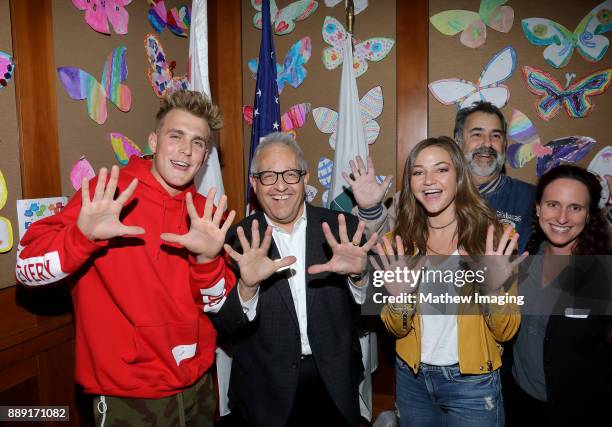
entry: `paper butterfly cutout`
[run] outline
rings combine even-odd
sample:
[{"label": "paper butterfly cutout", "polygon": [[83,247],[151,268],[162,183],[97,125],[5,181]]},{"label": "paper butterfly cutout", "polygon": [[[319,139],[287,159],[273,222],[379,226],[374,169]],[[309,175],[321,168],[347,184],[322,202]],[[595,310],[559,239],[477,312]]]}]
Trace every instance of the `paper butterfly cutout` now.
[{"label": "paper butterfly cutout", "polygon": [[507,103],[510,97],[510,89],[501,83],[510,78],[514,71],[516,66],[516,52],[512,46],[508,46],[497,52],[485,66],[476,84],[459,78],[453,78],[438,80],[429,84],[428,87],[433,96],[440,102],[446,105],[457,104],[457,108],[459,109],[471,106],[474,102],[483,101],[489,102],[500,108],[504,107]]},{"label": "paper butterfly cutout", "polygon": [[107,118],[107,107],[106,102],[107,98],[123,112],[129,111],[131,107],[131,92],[128,86],[120,83],[126,80],[128,72],[126,61],[126,46],[119,46],[109,55],[105,63],[101,81],[103,85],[98,82],[92,75],[81,69],[73,67],[58,67],[57,69],[60,80],[71,98],[77,100],[86,99],[87,112],[90,118],[99,124],[103,124]]},{"label": "paper butterfly cutout", "polygon": [[[380,131],[380,125],[374,120],[382,114],[384,104],[382,90],[381,86],[376,86],[366,93],[360,100],[360,107],[361,119],[367,143],[372,145],[376,140]],[[316,124],[320,131],[330,134],[329,143],[332,149],[335,149],[337,135],[338,113],[335,111],[326,107],[320,107],[313,109],[312,114]]]},{"label": "paper butterfly cutout", "polygon": [[581,20],[576,29],[572,32],[562,25],[549,19],[543,18],[528,18],[521,21],[524,34],[531,43],[537,46],[549,46],[544,50],[543,55],[548,64],[556,68],[564,67],[570,59],[575,48],[587,60],[591,62],[597,62],[604,56],[609,46],[609,41],[607,37],[600,35],[612,30],[612,0],[607,0],[593,9]]},{"label": "paper butterfly cutout", "polygon": [[318,192],[317,188],[313,186],[309,185],[306,185],[305,195],[307,203],[312,203]]},{"label": "paper butterfly cutout", "polygon": [[[274,0],[270,0],[270,8],[271,22],[274,33],[278,35],[284,35],[293,31],[295,27],[295,22],[303,20],[307,18],[315,12],[318,6],[318,1],[304,0],[295,1],[280,10]],[[258,12],[253,18],[253,23],[256,28],[262,29],[262,19],[261,15],[262,5],[262,0],[251,0],[251,4]]]},{"label": "paper butterfly cutout", "polygon": [[332,175],[334,162],[328,158],[324,157],[320,157],[318,164],[318,179],[320,183],[325,190],[322,194],[322,200],[323,206],[327,206],[327,202],[329,190],[331,186]]},{"label": "paper butterfly cutout", "polygon": [[[10,221],[7,217],[0,216],[0,253],[4,253],[10,251],[13,245],[13,237],[12,226]],[[5,180],[3,175],[0,170],[0,210],[5,206],[7,200],[8,192]]]},{"label": "paper butterfly cutout", "polygon": [[[358,14],[365,10],[368,6],[368,0],[355,0],[354,3],[354,12],[356,16]],[[340,2],[345,3],[345,0],[325,0],[325,3],[327,7],[334,7],[340,3]]]},{"label": "paper butterfly cutout", "polygon": [[191,16],[189,8],[185,5],[178,8],[173,8],[167,11],[164,0],[150,0],[151,7],[148,13],[148,20],[157,33],[161,33],[166,26],[173,34],[182,37],[188,37]]},{"label": "paper butterfly cutout", "polygon": [[8,84],[8,82],[12,77],[14,69],[14,64],[11,56],[4,52],[0,52],[0,86],[5,88]]},{"label": "paper butterfly cutout", "polygon": [[538,177],[559,165],[561,161],[574,163],[582,159],[593,149],[596,142],[593,138],[582,136],[572,136],[555,139],[544,145],[542,143],[535,127],[524,113],[514,109],[508,130],[508,137],[518,143],[507,146],[507,160],[511,167],[520,168],[533,159],[537,158],[536,172]]},{"label": "paper butterfly cutout", "polygon": [[[281,128],[282,132],[292,135],[293,139],[297,141],[297,130],[305,125],[308,113],[311,111],[311,103],[301,103],[293,106],[285,113],[281,117]],[[252,106],[243,106],[243,119],[252,126],[254,110]]]},{"label": "paper butterfly cutout", "polygon": [[486,26],[501,32],[508,33],[513,25],[514,15],[513,9],[509,6],[503,6],[508,0],[481,0],[478,14],[472,11],[460,10],[447,10],[434,15],[430,17],[430,21],[435,28],[443,34],[449,36],[453,36],[462,31],[460,38],[461,43],[470,48],[477,48],[483,45],[486,40]]},{"label": "paper butterfly cutout", "polygon": [[542,98],[534,103],[538,114],[543,120],[548,120],[556,116],[562,105],[571,118],[585,118],[593,107],[589,97],[601,94],[609,87],[612,75],[612,68],[597,71],[576,81],[565,88],[547,72],[535,67],[523,66],[522,73],[529,90]]},{"label": "paper butterfly cutout", "polygon": [[604,208],[606,204],[612,203],[612,189],[608,187],[607,180],[605,179],[605,175],[612,175],[612,146],[608,145],[597,153],[588,166],[587,170],[595,175],[598,179],[602,187],[601,197],[599,203],[599,208]]},{"label": "paper butterfly cutout", "polygon": [[152,34],[148,34],[145,39],[144,44],[150,66],[148,70],[148,77],[151,85],[157,97],[162,98],[168,94],[180,90],[184,90],[188,89],[189,83],[187,74],[180,76],[174,76],[173,71],[176,65],[175,60],[168,63],[161,43],[156,36]]},{"label": "paper butterfly cutout", "polygon": [[81,183],[83,178],[91,179],[95,177],[95,173],[93,168],[88,160],[83,156],[72,166],[70,173],[70,180],[72,185],[74,189],[78,191],[81,187]]},{"label": "paper butterfly cutout", "polygon": [[[318,169],[317,173],[319,182],[325,190],[322,194],[322,206],[327,206],[327,201],[332,178],[334,164],[333,160],[325,157],[320,157],[318,164]],[[383,182],[386,176],[377,175],[376,179],[379,184]]]},{"label": "paper butterfly cutout", "polygon": [[[295,89],[302,84],[307,75],[307,71],[304,66],[309,61],[311,54],[311,40],[308,35],[292,45],[284,59],[283,65],[277,64],[277,83],[279,95],[287,83]],[[257,79],[258,59],[253,59],[248,62],[248,66],[254,79]]]},{"label": "paper butterfly cutout", "polygon": [[90,27],[99,33],[110,34],[109,20],[116,34],[127,34],[128,30],[129,15],[124,6],[130,4],[132,0],[72,0],[73,5],[80,10],[85,11],[85,20]]},{"label": "paper butterfly cutout", "polygon": [[138,145],[126,136],[120,133],[114,132],[109,134],[112,147],[117,161],[122,165],[127,165],[131,156],[135,155],[139,157],[147,156],[152,154],[148,145],[147,144],[144,153]]},{"label": "paper butterfly cutout", "polygon": [[[394,45],[395,41],[391,38],[375,37],[366,40],[362,42],[356,39],[354,40],[353,67],[354,76],[357,78],[364,74],[368,68],[368,61],[378,62],[385,58]],[[324,65],[327,69],[336,69],[343,61],[343,52],[345,44],[345,40],[348,34],[340,22],[333,17],[327,16],[323,24],[322,33],[324,41],[331,45],[331,47],[326,47],[323,51],[322,57]]]}]

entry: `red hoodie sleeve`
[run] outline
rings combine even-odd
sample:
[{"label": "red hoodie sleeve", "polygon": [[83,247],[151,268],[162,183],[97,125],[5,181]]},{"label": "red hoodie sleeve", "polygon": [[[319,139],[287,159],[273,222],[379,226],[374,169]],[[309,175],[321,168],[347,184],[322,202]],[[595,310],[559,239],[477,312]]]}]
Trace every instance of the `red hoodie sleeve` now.
[{"label": "red hoodie sleeve", "polygon": [[208,263],[200,264],[196,263],[194,257],[190,257],[190,284],[195,301],[202,309],[206,313],[217,313],[226,301],[227,296],[236,283],[236,278],[230,267],[230,260],[223,249],[221,254],[212,261]]},{"label": "red hoodie sleeve", "polygon": [[[220,253],[215,259],[208,263],[200,264],[196,262],[196,257],[192,255],[189,257],[190,261],[190,284],[192,295],[195,301],[202,309],[204,313],[217,313],[226,301],[227,296],[236,283],[236,278],[231,268],[231,259],[222,248]],[[199,216],[204,210],[206,201],[206,197],[197,193],[194,195],[194,203]],[[222,217],[222,221],[226,220],[228,212],[225,212]],[[213,216],[218,207],[214,206],[213,211]]]},{"label": "red hoodie sleeve", "polygon": [[[107,245],[106,241],[98,242],[90,241],[80,230],[77,226],[77,220],[81,207],[81,192],[79,191],[72,198],[62,212],[36,222],[32,224],[19,243],[16,267],[16,279],[24,285],[35,286],[53,283],[58,281],[77,271],[90,257],[96,250]],[[95,178],[89,185],[95,188]]]}]

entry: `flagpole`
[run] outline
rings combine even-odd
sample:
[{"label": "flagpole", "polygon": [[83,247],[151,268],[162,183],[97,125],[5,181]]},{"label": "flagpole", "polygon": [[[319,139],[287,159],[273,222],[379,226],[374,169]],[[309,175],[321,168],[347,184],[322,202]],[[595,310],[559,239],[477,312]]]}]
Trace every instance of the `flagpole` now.
[{"label": "flagpole", "polygon": [[[262,36],[260,46],[254,101],[253,120],[251,134],[248,168],[247,174],[250,174],[253,157],[261,138],[272,132],[280,131],[280,106],[277,79],[276,64],[276,58],[271,21],[269,0],[263,0],[261,12],[262,18]],[[247,216],[255,210],[256,204],[256,199],[250,184],[250,180],[247,180],[247,199],[246,212]]]}]

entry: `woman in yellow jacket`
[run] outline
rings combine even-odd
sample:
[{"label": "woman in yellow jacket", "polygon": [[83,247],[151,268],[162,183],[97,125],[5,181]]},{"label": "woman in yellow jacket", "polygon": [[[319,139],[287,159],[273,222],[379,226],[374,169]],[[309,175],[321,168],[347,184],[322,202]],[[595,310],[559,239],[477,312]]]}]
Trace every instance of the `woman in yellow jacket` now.
[{"label": "woman in yellow jacket", "polygon": [[[468,256],[471,272],[481,272],[466,283],[456,281],[449,286],[452,293],[469,297],[442,315],[428,314],[419,308],[419,299],[434,289],[435,282],[415,284],[384,284],[391,294],[418,292],[415,304],[386,304],[382,312],[382,318],[388,330],[397,337],[396,349],[397,355],[396,371],[397,379],[396,404],[399,411],[401,426],[418,426],[469,425],[494,426],[503,425],[504,418],[499,371],[501,364],[501,343],[513,337],[520,323],[520,312],[515,304],[508,303],[516,293],[516,285],[511,279],[514,268],[527,254],[522,255],[511,262],[510,258],[519,237],[510,227],[504,229],[476,190],[462,152],[451,138],[441,137],[422,140],[412,151],[406,162],[394,245],[386,235],[377,247],[385,269],[394,270],[404,254],[445,255],[434,259],[438,269],[456,272],[467,269],[458,255]],[[413,269],[420,270],[421,262]]]}]

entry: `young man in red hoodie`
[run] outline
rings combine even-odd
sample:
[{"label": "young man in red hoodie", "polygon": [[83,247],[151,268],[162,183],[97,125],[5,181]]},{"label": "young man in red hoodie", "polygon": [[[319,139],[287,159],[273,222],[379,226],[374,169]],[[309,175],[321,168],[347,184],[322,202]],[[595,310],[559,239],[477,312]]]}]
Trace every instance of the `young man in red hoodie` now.
[{"label": "young man in red hoodie", "polygon": [[81,187],[61,213],[33,224],[20,242],[16,271],[16,278],[26,286],[36,287],[70,277],[76,324],[76,377],[87,393],[94,394],[96,425],[111,425],[116,421],[129,425],[212,425],[216,396],[208,370],[214,360],[216,333],[207,315],[218,311],[236,280],[221,253],[226,233],[235,215],[234,210],[222,221],[227,198],[222,197],[216,210],[213,205],[214,188],[206,198],[196,193],[193,178],[207,158],[212,132],[222,127],[222,118],[219,108],[198,92],[178,91],[163,100],[156,118],[156,130],[149,135],[148,142],[154,155],[152,161],[132,156],[128,165],[123,169],[113,166],[108,180],[108,171],[102,167],[98,177],[90,182],[84,179]]}]

